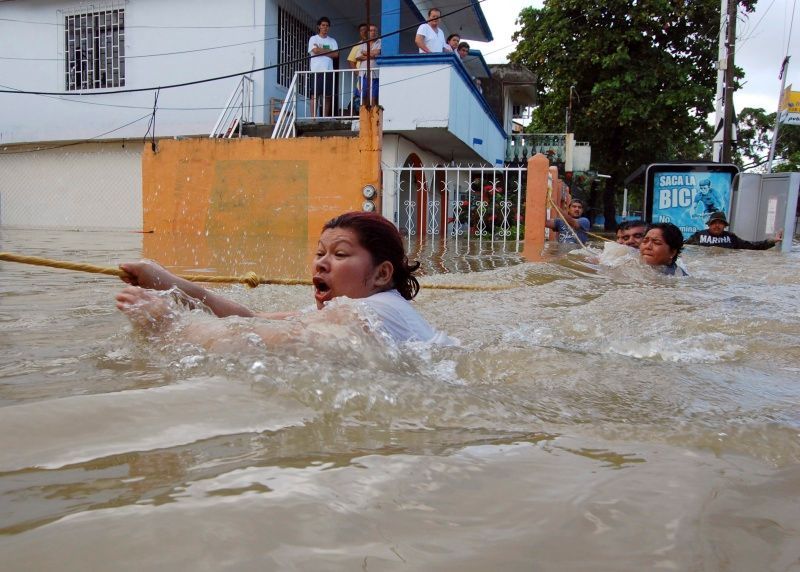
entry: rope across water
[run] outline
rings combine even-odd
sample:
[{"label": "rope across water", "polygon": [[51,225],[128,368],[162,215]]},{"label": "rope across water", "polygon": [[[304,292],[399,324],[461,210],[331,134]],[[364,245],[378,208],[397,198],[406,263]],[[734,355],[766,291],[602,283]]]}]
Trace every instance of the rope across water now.
[{"label": "rope across water", "polygon": [[[54,260],[40,257],[19,255],[7,252],[0,252],[0,261],[14,262],[55,268],[122,277],[126,275],[125,271],[117,267],[111,267],[65,261]],[[218,276],[195,274],[180,274],[179,277],[193,282],[212,283],[241,283],[253,288],[263,284],[282,285],[300,285],[309,286],[313,283],[307,279],[297,279],[271,278],[259,277],[254,271],[241,276]],[[459,284],[423,284],[424,288],[429,289],[484,291],[506,290],[514,287],[510,285],[481,285]]]}]

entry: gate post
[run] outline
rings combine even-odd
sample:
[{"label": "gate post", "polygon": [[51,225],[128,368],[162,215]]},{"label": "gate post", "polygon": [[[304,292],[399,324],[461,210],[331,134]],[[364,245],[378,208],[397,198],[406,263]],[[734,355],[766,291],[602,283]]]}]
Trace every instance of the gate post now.
[{"label": "gate post", "polygon": [[525,240],[522,254],[527,261],[541,261],[544,243],[549,161],[545,155],[538,153],[528,159],[528,166],[526,191]]}]

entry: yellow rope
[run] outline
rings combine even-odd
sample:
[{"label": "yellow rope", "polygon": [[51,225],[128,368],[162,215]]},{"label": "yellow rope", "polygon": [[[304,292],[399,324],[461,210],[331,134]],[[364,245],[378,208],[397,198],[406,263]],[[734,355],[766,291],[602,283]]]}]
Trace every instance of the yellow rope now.
[{"label": "yellow rope", "polygon": [[615,241],[594,233],[588,232],[587,230],[587,235],[591,236],[598,239],[608,242],[615,242]]},{"label": "yellow rope", "polygon": [[[0,252],[0,260],[63,269],[122,277],[126,275],[125,271],[117,267],[108,267],[89,264],[55,260],[32,256],[26,256],[5,252]],[[242,276],[216,276],[192,274],[183,274],[177,276],[193,282],[214,283],[242,283],[252,288],[262,284],[283,285],[313,285],[309,279],[273,279],[260,277],[252,271]],[[424,284],[425,288],[434,289],[457,290],[488,291],[511,289],[512,285],[477,285],[461,284],[457,285],[435,284]]]}]

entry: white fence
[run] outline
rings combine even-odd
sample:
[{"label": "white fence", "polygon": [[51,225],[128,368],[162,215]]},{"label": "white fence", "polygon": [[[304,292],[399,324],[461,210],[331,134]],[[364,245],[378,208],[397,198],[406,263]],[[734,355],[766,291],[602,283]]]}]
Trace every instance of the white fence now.
[{"label": "white fence", "polygon": [[399,231],[411,241],[435,236],[445,242],[460,244],[495,242],[512,243],[518,250],[524,238],[524,217],[526,169],[522,167],[509,167],[495,168],[487,166],[471,167],[407,167],[386,169],[389,174],[383,200],[387,202]]}]

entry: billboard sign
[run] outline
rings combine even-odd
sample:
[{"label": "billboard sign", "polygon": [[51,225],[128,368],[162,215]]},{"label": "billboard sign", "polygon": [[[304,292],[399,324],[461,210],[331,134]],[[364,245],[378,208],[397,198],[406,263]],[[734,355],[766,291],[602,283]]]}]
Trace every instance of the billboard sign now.
[{"label": "billboard sign", "polygon": [[779,122],[783,124],[796,125],[800,125],[800,92],[792,91],[792,86],[790,85],[785,90],[781,98],[779,114]]},{"label": "billboard sign", "polygon": [[676,163],[674,164],[652,164],[647,167],[645,197],[646,221],[651,222],[669,222],[679,227],[685,238],[690,236],[696,231],[705,229],[708,218],[713,212],[722,211],[729,217],[730,213],[733,180],[738,171],[736,165],[713,163]]}]

